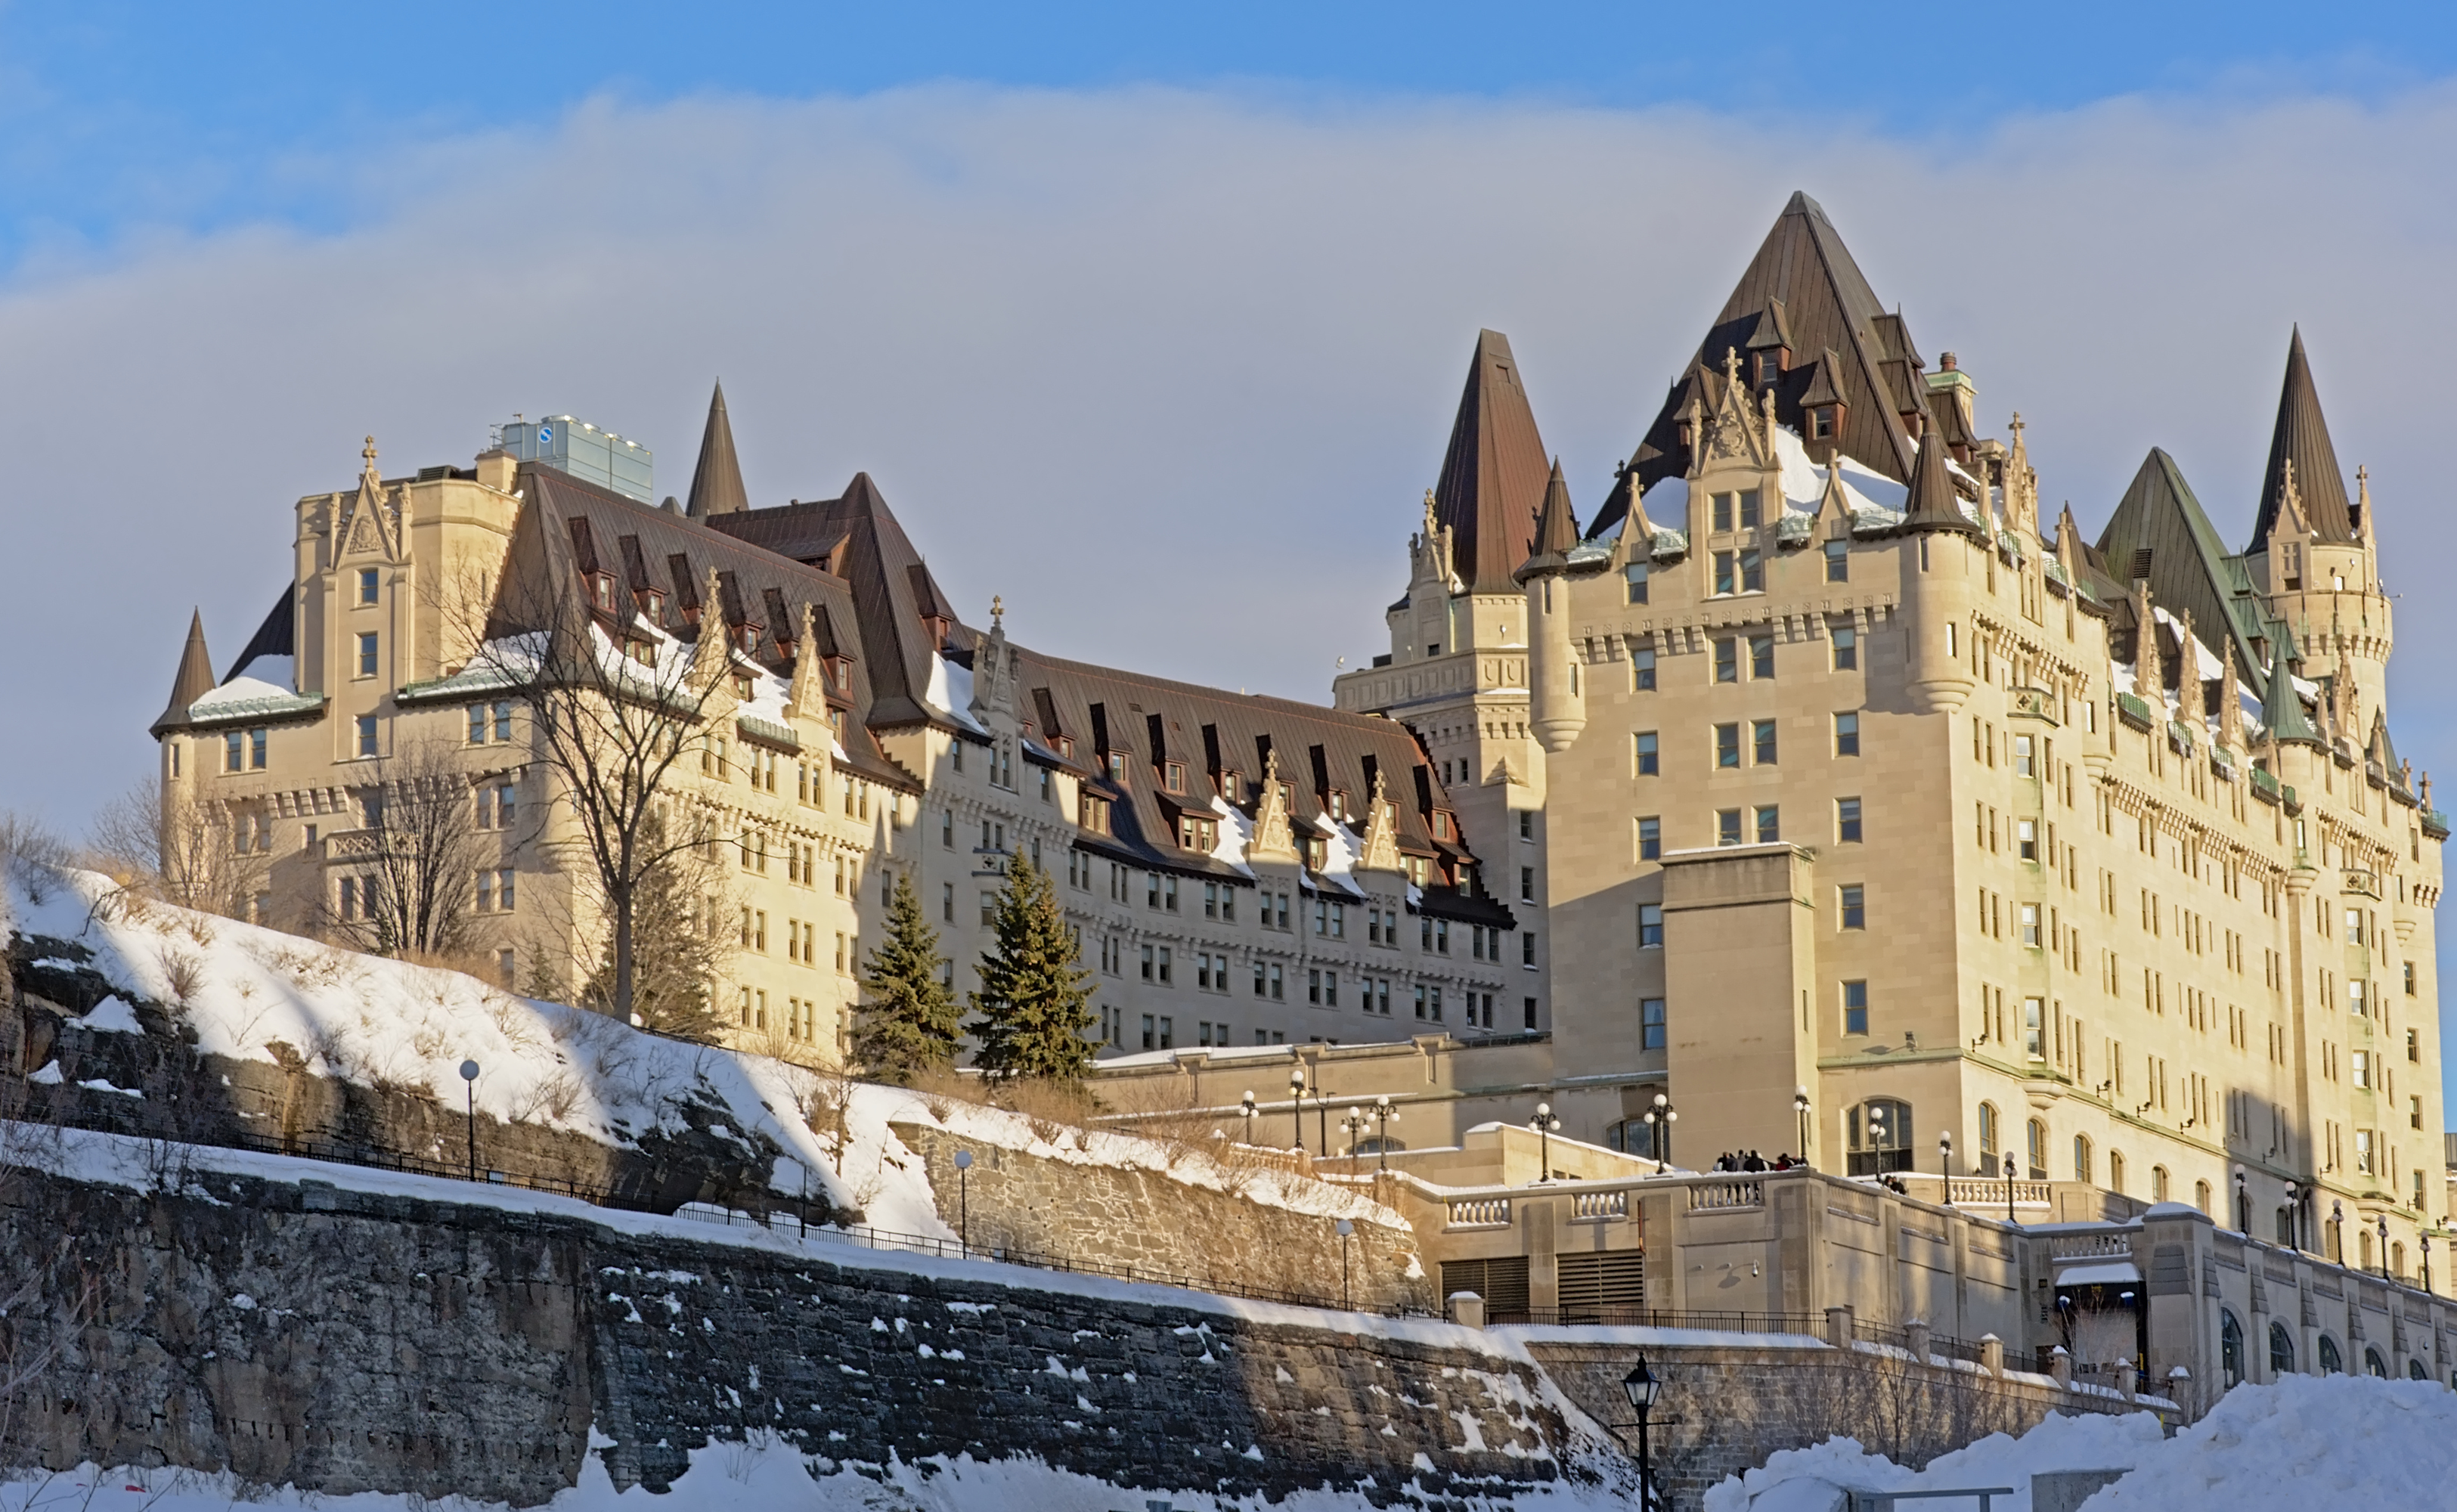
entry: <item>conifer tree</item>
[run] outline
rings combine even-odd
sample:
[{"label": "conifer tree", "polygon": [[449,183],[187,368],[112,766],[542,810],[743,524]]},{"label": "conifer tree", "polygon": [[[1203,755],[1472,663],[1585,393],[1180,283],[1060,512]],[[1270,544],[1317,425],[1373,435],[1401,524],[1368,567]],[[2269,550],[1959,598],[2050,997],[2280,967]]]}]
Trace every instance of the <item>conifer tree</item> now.
[{"label": "conifer tree", "polygon": [[996,909],[994,944],[981,959],[981,989],[969,994],[970,1005],[982,1016],[966,1026],[981,1043],[974,1064],[994,1078],[1030,1077],[1080,1082],[1091,1056],[1090,973],[1078,969],[1080,950],[1063,921],[1049,877],[1019,854],[1011,859]]},{"label": "conifer tree", "polygon": [[[733,940],[713,922],[723,915],[715,901],[721,894],[723,876],[692,852],[664,858],[643,869],[634,897],[632,931],[633,988],[631,1020],[644,1028],[699,1044],[719,1044],[727,1024],[712,994],[712,984],[723,975],[734,953]],[[601,1011],[614,1012],[616,969],[615,949],[610,940],[597,967],[581,990],[582,1001]]]},{"label": "conifer tree", "polygon": [[960,1010],[950,988],[941,980],[938,932],[928,922],[907,873],[899,871],[892,897],[886,940],[871,951],[860,984],[868,1000],[857,1011],[853,1053],[875,1079],[901,1086],[919,1072],[953,1063],[961,1030]]}]

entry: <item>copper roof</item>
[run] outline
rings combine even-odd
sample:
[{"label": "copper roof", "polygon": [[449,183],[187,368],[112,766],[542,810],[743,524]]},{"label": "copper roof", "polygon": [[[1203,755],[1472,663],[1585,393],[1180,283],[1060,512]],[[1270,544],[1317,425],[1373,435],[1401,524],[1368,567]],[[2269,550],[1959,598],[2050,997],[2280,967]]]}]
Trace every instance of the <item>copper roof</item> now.
[{"label": "copper roof", "polygon": [[2199,635],[2227,646],[2245,687],[2259,694],[2266,688],[2268,673],[2253,651],[2252,640],[2265,633],[2261,606],[2240,559],[2228,553],[2172,456],[2153,447],[2102,532],[2095,549],[2100,559],[2128,573],[2142,568],[2156,603],[2177,612],[2190,614]]},{"label": "copper roof", "polygon": [[192,611],[192,624],[185,642],[168,702],[151,732],[157,740],[165,730],[187,723],[189,706],[216,686],[201,622],[200,611]]},{"label": "copper roof", "polygon": [[1484,329],[1479,336],[1435,492],[1435,519],[1454,532],[1456,571],[1470,592],[1513,593],[1518,591],[1512,575],[1529,553],[1546,484],[1547,457],[1509,342],[1501,333]]},{"label": "copper roof", "polygon": [[2350,542],[2357,538],[2344,484],[2317,395],[2298,328],[2293,329],[2256,525],[2248,551],[2262,551],[2284,499],[2288,463],[2292,464],[2293,483],[2306,521],[2321,541]]},{"label": "copper roof", "polygon": [[749,508],[720,381],[715,385],[688,499],[687,513],[697,519]]}]

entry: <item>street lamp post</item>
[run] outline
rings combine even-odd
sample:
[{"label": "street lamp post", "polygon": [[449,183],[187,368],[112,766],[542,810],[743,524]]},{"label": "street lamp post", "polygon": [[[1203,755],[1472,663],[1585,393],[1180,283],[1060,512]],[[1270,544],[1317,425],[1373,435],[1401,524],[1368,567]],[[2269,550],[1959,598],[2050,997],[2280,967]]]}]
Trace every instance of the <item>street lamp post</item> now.
[{"label": "street lamp post", "polygon": [[1946,1201],[1951,1201],[1950,1184],[1951,1175],[1951,1165],[1952,1144],[1951,1131],[1942,1131],[1938,1142],[1941,1165],[1941,1175],[1946,1181]]},{"label": "street lamp post", "polygon": [[2302,1205],[2304,1194],[2302,1187],[2298,1182],[2290,1181],[2286,1184],[2284,1199],[2282,1205],[2287,1219],[2287,1236],[2290,1247],[2301,1251],[2301,1220]]},{"label": "street lamp post", "polygon": [[2233,1174],[2239,1219],[2239,1232],[2248,1237],[2250,1207],[2245,1169],[2237,1164],[2233,1169]]},{"label": "street lamp post", "polygon": [[1671,1125],[1678,1117],[1665,1093],[1658,1092],[1653,1099],[1651,1107],[1641,1117],[1652,1132],[1660,1173],[1668,1169],[1670,1161],[1670,1146]]},{"label": "street lamp post", "polygon": [[1625,1396],[1636,1414],[1640,1438],[1641,1512],[1654,1512],[1658,1504],[1653,1485],[1649,1426],[1650,1415],[1662,1389],[1662,1381],[1653,1374],[1641,1354],[1622,1383]]},{"label": "street lamp post", "polygon": [[[1869,1108],[1867,1118],[1870,1149],[1877,1174],[1883,1176],[1886,1166],[1885,1153],[1889,1148],[1887,1135],[1889,1126],[1888,1109],[1884,1105]],[[1905,1144],[1908,1151],[1909,1135],[1906,1131]]]},{"label": "street lamp post", "polygon": [[479,1064],[473,1059],[465,1059],[459,1068],[459,1073],[465,1084],[467,1130],[467,1178],[474,1183],[477,1179],[477,1161],[474,1105],[474,1084],[481,1071]]},{"label": "street lamp post", "polygon": [[1348,1309],[1351,1305],[1349,1240],[1353,1232],[1353,1224],[1350,1219],[1342,1218],[1336,1222],[1335,1230],[1340,1241],[1342,1264],[1342,1310]]},{"label": "street lamp post", "polygon": [[2342,1266],[2345,1263],[2343,1242],[2343,1205],[2341,1200],[2333,1199],[2331,1208],[2332,1246],[2334,1253],[2329,1257]]},{"label": "street lamp post", "polygon": [[1549,1182],[1552,1178],[1549,1164],[1549,1133],[1559,1127],[1561,1121],[1553,1114],[1548,1102],[1538,1103],[1536,1114],[1530,1121],[1529,1127],[1539,1133],[1539,1182]]},{"label": "street lamp post", "polygon": [[1808,1165],[1811,1104],[1807,1089],[1804,1085],[1796,1088],[1794,1106],[1799,1127],[1800,1160],[1804,1166]]},{"label": "street lamp post", "polygon": [[2377,1230],[2379,1240],[2379,1256],[2382,1274],[2385,1279],[2390,1277],[2388,1248],[2388,1231],[2385,1213],[2379,1216],[2377,1222]]},{"label": "street lamp post", "polygon": [[1243,1142],[1250,1148],[1253,1142],[1253,1121],[1259,1112],[1253,1091],[1249,1090],[1244,1093],[1239,1112],[1243,1122]]},{"label": "street lamp post", "polygon": [[2014,1181],[2017,1169],[2015,1158],[2009,1152],[2003,1159],[2003,1170],[2007,1191],[2007,1219],[2009,1226],[2014,1222]]},{"label": "street lamp post", "polygon": [[1290,1082],[1292,1103],[1292,1120],[1293,1145],[1296,1150],[1302,1150],[1302,1103],[1306,1087],[1306,1076],[1303,1068],[1299,1067],[1291,1071]]},{"label": "street lamp post", "polygon": [[1377,1095],[1373,1112],[1376,1123],[1378,1168],[1387,1171],[1389,1144],[1387,1133],[1388,1125],[1399,1121],[1399,1110],[1392,1107],[1388,1094]]},{"label": "street lamp post", "polygon": [[2419,1233],[2422,1285],[2427,1295],[2432,1293],[2429,1260],[2430,1245],[2430,1235],[2426,1229]]},{"label": "street lamp post", "polygon": [[1348,1142],[1347,1158],[1352,1160],[1357,1154],[1357,1144],[1362,1133],[1370,1125],[1370,1118],[1361,1108],[1352,1108],[1344,1113],[1339,1127]]},{"label": "street lamp post", "polygon": [[1311,1089],[1317,1104],[1319,1153],[1328,1158],[1328,1136],[1327,1091],[1317,1083]]},{"label": "street lamp post", "polygon": [[953,1159],[960,1175],[960,1241],[965,1253],[969,1255],[969,1224],[968,1173],[973,1162],[971,1151],[960,1150]]}]

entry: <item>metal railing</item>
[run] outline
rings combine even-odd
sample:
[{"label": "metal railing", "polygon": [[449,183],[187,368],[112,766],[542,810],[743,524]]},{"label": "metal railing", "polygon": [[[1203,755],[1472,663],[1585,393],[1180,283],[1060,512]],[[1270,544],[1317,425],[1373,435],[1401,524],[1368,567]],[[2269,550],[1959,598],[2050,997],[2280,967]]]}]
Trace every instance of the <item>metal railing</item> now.
[{"label": "metal railing", "polygon": [[1827,1320],[1821,1314],[1688,1311],[1638,1307],[1600,1306],[1544,1309],[1488,1310],[1487,1325],[1655,1327],[1745,1334],[1795,1335],[1823,1337]]}]

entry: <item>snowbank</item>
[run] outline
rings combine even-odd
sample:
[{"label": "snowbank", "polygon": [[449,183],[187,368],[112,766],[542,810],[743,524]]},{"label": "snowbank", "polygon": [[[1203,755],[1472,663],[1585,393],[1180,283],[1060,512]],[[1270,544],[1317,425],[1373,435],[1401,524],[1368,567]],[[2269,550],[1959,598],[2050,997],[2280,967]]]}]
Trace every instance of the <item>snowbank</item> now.
[{"label": "snowbank", "polygon": [[2167,1440],[2153,1415],[2052,1417],[2019,1439],[1995,1434],[1913,1473],[1845,1438],[1773,1456],[1765,1465],[1708,1490],[1704,1512],[1827,1512],[1842,1505],[1840,1490],[1914,1490],[2010,1486],[2015,1494],[1995,1506],[2030,1512],[2031,1476],[2056,1470],[2125,1470],[2131,1472],[2083,1503],[2086,1512],[2304,1512],[2316,1508],[2439,1506],[2457,1479],[2457,1394],[2435,1383],[2337,1375],[2287,1377],[2273,1384],[2238,1386],[2202,1420]]}]

